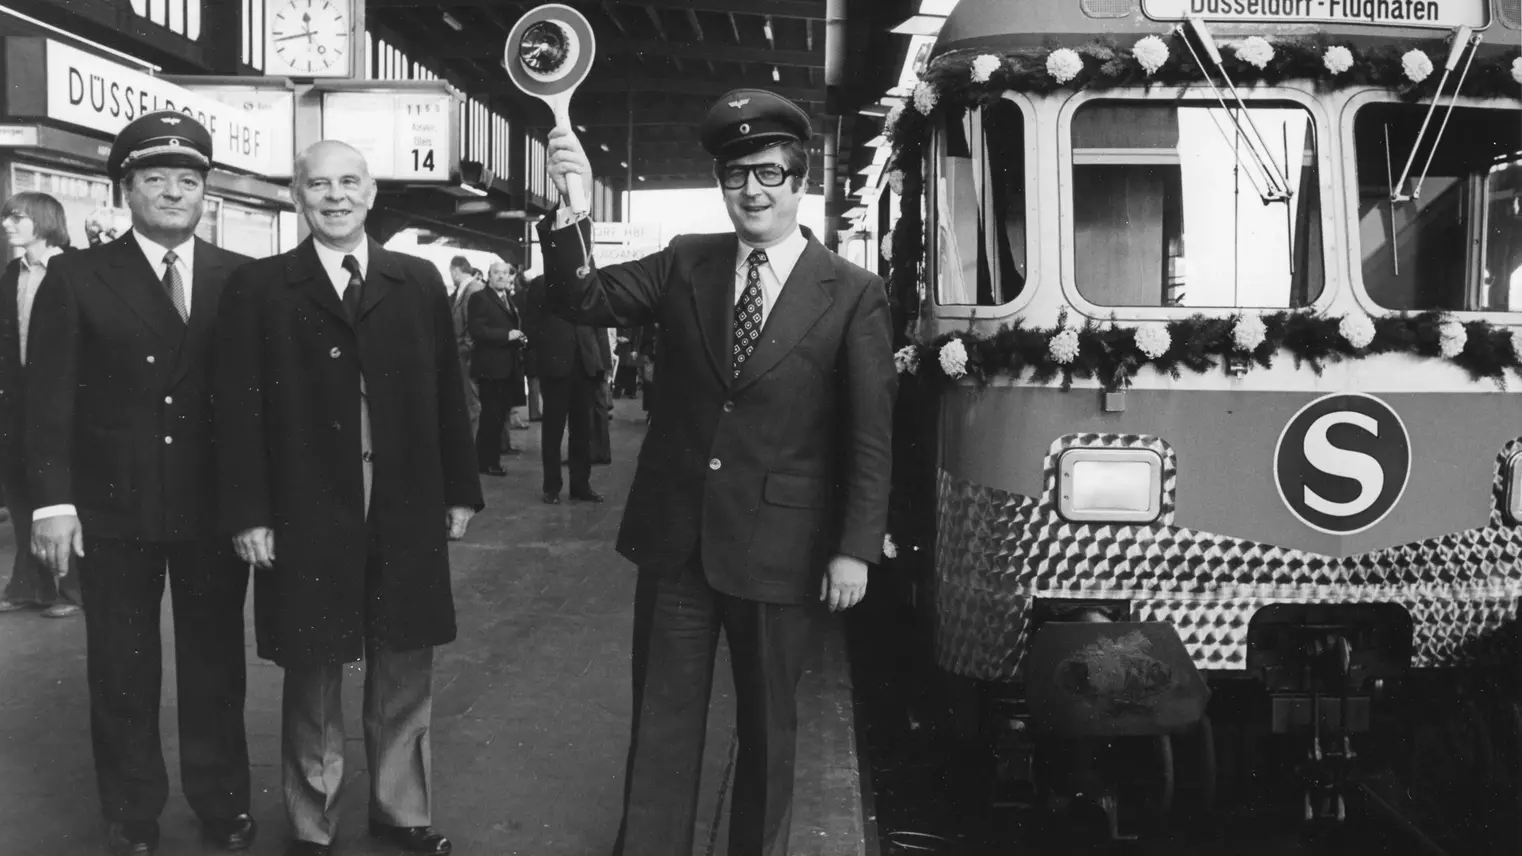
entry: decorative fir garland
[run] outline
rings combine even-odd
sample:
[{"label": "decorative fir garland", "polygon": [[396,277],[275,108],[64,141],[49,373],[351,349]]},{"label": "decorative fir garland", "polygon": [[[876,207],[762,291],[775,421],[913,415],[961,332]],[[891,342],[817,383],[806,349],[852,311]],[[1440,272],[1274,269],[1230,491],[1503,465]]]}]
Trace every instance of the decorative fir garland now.
[{"label": "decorative fir garland", "polygon": [[[1079,327],[1068,326],[1065,313],[1057,328],[1033,329],[1018,320],[989,337],[958,331],[928,343],[909,343],[898,352],[899,369],[941,379],[1030,370],[1039,383],[1062,377],[1065,388],[1076,378],[1098,378],[1107,389],[1123,388],[1144,364],[1177,377],[1182,368],[1201,373],[1222,365],[1242,370],[1253,364],[1267,368],[1281,349],[1319,373],[1327,363],[1382,353],[1401,352],[1453,361],[1477,379],[1489,378],[1504,386],[1507,369],[1522,370],[1512,332],[1481,321],[1460,322],[1438,312],[1371,319],[1363,314],[1342,319],[1294,311],[1215,318],[1202,315],[1136,329],[1086,321]],[[909,101],[890,112],[885,129],[894,147],[889,178],[901,199],[901,214],[891,239],[891,287],[900,320],[915,315],[920,301],[922,154],[940,112],[993,103],[1007,90],[1042,93],[1061,89],[1100,89],[1139,85],[1184,86],[1219,77],[1201,68],[1180,29],[1163,36],[1145,36],[1128,47],[1103,38],[1078,47],[1050,45],[999,55],[968,51],[945,54],[931,63]],[[1250,38],[1222,43],[1222,63],[1238,85],[1273,84],[1290,79],[1310,79],[1322,87],[1385,86],[1413,100],[1434,94],[1438,80],[1431,57],[1447,58],[1448,41],[1436,40],[1413,47],[1358,48],[1325,38]],[[1522,50],[1475,55],[1460,92],[1471,97],[1522,97]]]},{"label": "decorative fir garland", "polygon": [[1402,353],[1449,361],[1463,368],[1476,380],[1488,378],[1504,388],[1507,370],[1522,371],[1521,341],[1510,331],[1481,320],[1461,322],[1441,312],[1371,317],[1359,313],[1339,318],[1301,311],[1279,311],[1267,315],[1239,314],[1228,317],[1193,316],[1177,320],[1129,327],[1087,320],[1080,326],[1071,325],[1064,311],[1053,328],[1029,328],[1020,319],[989,336],[960,331],[943,335],[929,343],[911,343],[901,348],[894,358],[900,372],[947,383],[968,376],[982,380],[999,373],[1017,375],[1028,369],[1034,382],[1045,383],[1061,377],[1065,390],[1078,378],[1099,380],[1107,390],[1125,389],[1139,370],[1148,365],[1177,379],[1185,368],[1198,374],[1215,369],[1244,372],[1253,364],[1267,369],[1281,350],[1320,375],[1327,364],[1379,354]]}]

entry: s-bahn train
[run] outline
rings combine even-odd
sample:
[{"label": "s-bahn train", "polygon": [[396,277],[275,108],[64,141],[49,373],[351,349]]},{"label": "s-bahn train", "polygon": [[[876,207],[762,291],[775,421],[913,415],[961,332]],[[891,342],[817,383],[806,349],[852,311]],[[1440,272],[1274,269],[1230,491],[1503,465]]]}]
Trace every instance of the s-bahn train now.
[{"label": "s-bahn train", "polygon": [[1117,839],[1152,830],[1187,803],[1209,806],[1232,796],[1323,827],[1369,812],[1386,815],[1449,852],[1517,852],[1522,736],[1516,632],[1522,576],[1522,10],[1516,0],[963,0],[945,22],[919,85],[888,118],[901,211],[891,243],[891,286],[904,331],[894,536],[917,546],[936,664],[970,690],[958,704],[995,760],[994,804],[1094,803]]}]

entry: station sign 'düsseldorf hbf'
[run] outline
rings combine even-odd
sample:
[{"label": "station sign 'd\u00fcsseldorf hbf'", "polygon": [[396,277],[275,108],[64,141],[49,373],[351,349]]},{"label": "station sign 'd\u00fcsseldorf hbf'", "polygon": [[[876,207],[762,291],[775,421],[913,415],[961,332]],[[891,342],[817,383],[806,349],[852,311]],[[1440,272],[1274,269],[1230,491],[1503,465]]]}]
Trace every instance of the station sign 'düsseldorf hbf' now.
[{"label": "station sign 'd\u00fcsseldorf hbf'", "polygon": [[1142,0],[1143,13],[1156,20],[1172,21],[1195,17],[1207,22],[1220,21],[1263,23],[1332,23],[1454,29],[1465,25],[1478,30],[1488,24],[1488,0]]},{"label": "station sign 'd\u00fcsseldorf hbf'", "polygon": [[1407,484],[1411,466],[1411,445],[1405,426],[1393,409],[1378,398],[1362,393],[1334,393],[1308,403],[1287,422],[1275,450],[1274,474],[1280,497],[1291,512],[1309,527],[1334,535],[1349,535],[1367,530],[1382,520],[1398,504]]}]

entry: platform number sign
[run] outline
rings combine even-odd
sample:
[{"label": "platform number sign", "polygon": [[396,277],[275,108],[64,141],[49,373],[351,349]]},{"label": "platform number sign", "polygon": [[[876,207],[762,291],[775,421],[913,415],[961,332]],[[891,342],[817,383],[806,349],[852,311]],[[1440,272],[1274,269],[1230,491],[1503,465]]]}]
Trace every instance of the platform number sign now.
[{"label": "platform number sign", "polygon": [[1381,399],[1361,393],[1337,393],[1318,398],[1298,411],[1284,427],[1275,451],[1274,466],[1278,491],[1287,508],[1305,524],[1325,533],[1344,535],[1365,531],[1380,522],[1399,502],[1408,481],[1411,462],[1410,438],[1398,414]]}]

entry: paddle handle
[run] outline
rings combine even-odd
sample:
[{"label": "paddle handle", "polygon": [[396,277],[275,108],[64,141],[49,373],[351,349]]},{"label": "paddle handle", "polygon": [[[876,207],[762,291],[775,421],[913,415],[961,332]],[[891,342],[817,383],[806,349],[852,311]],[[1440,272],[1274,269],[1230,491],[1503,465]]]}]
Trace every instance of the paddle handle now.
[{"label": "paddle handle", "polygon": [[[568,198],[567,202],[572,212],[578,216],[587,213],[589,208],[586,192],[580,173],[571,172],[565,175]],[[569,101],[573,89],[547,99],[554,114],[556,126],[570,133],[575,134],[569,115]]]}]

